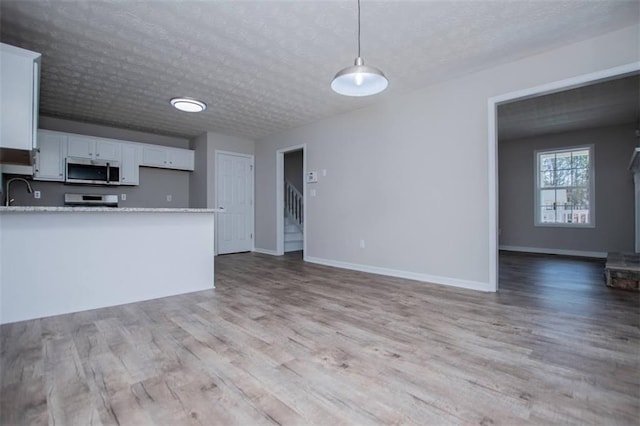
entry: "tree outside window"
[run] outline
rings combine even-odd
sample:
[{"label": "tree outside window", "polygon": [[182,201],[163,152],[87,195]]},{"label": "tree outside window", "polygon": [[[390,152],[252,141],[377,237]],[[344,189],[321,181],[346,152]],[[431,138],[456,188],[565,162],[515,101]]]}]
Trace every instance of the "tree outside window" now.
[{"label": "tree outside window", "polygon": [[592,207],[593,181],[593,146],[536,152],[536,225],[543,226],[547,225],[576,226],[593,226],[594,222]]}]

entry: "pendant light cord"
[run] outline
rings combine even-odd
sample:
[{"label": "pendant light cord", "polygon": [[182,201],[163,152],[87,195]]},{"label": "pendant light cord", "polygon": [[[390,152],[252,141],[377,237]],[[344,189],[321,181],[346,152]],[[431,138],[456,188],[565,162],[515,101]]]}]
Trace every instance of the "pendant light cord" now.
[{"label": "pendant light cord", "polygon": [[360,0],[357,1],[358,7],[358,57],[361,57],[361,48],[360,44],[361,44],[360,40],[361,36],[360,37],[361,32],[360,25],[361,18],[360,17]]}]

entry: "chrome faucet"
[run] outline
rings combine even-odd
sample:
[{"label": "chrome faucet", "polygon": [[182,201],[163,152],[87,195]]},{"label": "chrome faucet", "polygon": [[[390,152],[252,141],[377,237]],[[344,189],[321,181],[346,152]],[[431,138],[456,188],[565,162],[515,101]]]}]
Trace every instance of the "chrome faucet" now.
[{"label": "chrome faucet", "polygon": [[12,204],[11,203],[15,200],[10,198],[10,186],[12,182],[16,181],[20,181],[24,182],[27,186],[28,193],[34,193],[30,184],[26,179],[22,178],[12,178],[7,181],[6,186],[6,191],[5,195],[6,197],[5,206],[9,206]]}]

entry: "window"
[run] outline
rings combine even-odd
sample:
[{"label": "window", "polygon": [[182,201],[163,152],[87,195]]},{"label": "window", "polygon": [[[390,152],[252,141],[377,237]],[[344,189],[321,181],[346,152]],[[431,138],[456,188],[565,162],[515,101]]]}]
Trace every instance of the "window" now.
[{"label": "window", "polygon": [[592,204],[593,194],[593,146],[586,147],[572,148],[536,152],[536,201],[535,225],[540,226],[561,226],[594,227],[594,216]]}]

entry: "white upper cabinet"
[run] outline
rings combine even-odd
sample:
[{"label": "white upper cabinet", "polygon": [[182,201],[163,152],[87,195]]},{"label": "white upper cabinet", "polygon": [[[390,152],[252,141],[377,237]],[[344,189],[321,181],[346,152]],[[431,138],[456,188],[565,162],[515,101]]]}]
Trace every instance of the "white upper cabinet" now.
[{"label": "white upper cabinet", "polygon": [[39,146],[36,152],[35,158],[34,171],[33,175],[35,180],[61,181],[65,181],[65,162],[68,136],[63,133],[42,130],[38,130],[38,134]]},{"label": "white upper cabinet", "polygon": [[194,151],[190,150],[150,145],[145,144],[143,147],[143,151],[141,165],[143,166],[174,169],[193,171],[194,169]]},{"label": "white upper cabinet", "polygon": [[184,149],[170,148],[168,153],[169,163],[169,168],[193,171],[194,169],[194,151]]},{"label": "white upper cabinet", "polygon": [[1,43],[0,44],[0,147],[24,150],[31,150],[37,147],[37,127],[39,100],[40,66],[41,54]]},{"label": "white upper cabinet", "polygon": [[139,171],[140,159],[142,152],[142,148],[139,144],[131,143],[122,143],[122,160],[120,164],[120,183],[123,185],[139,185]]},{"label": "white upper cabinet", "polygon": [[139,166],[145,166],[181,170],[194,170],[194,151],[190,150],[125,141],[79,135],[47,130],[38,130],[39,147],[36,152],[36,161],[34,167],[34,180],[64,181],[66,158],[71,157],[120,162],[120,185],[139,185]]},{"label": "white upper cabinet", "polygon": [[68,142],[68,156],[91,159],[101,159],[107,161],[121,161],[121,147],[122,143],[120,141],[77,135],[70,135]]},{"label": "white upper cabinet", "polygon": [[158,167],[165,168],[167,165],[167,157],[168,157],[166,148],[160,146],[144,145],[142,158],[141,165],[151,167]]}]

